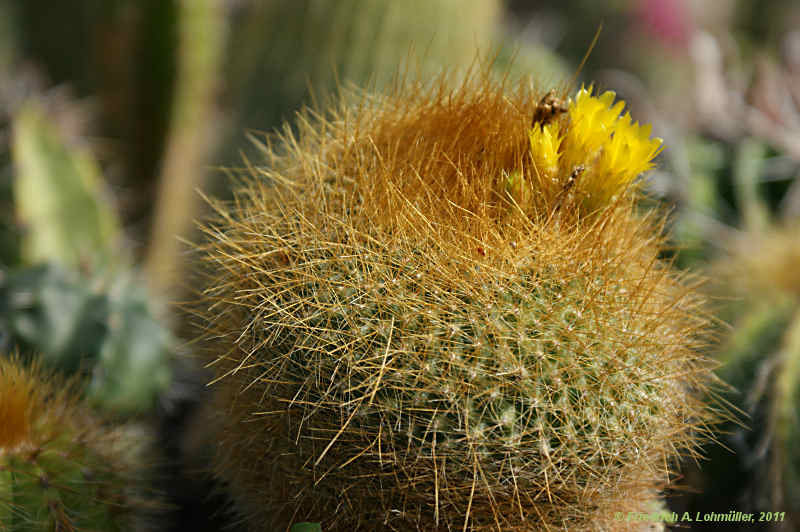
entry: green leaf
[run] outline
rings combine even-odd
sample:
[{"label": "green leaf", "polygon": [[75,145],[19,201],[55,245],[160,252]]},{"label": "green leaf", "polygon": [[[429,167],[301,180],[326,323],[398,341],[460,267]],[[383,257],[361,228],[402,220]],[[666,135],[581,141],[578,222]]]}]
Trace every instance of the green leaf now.
[{"label": "green leaf", "polygon": [[111,294],[110,301],[109,332],[100,351],[99,361],[89,391],[90,397],[105,407],[121,413],[132,413],[145,411],[152,407],[159,393],[168,387],[171,379],[170,363],[173,340],[168,330],[156,320],[149,307],[144,284],[128,281],[118,281],[117,294]]},{"label": "green leaf", "polygon": [[15,116],[12,152],[16,172],[14,185],[17,216],[26,229],[22,242],[23,260],[30,264],[49,261],[54,261],[72,269],[101,269],[113,265],[117,249],[119,226],[114,211],[101,190],[102,183],[98,166],[88,150],[68,145],[65,138],[49,121],[41,105],[31,101]]},{"label": "green leaf", "polygon": [[106,295],[93,290],[86,281],[65,271],[56,265],[44,265],[24,269],[10,273],[0,282],[0,325],[8,339],[29,351],[40,353],[45,361],[52,366],[68,373],[73,373],[82,368],[91,368],[94,364],[102,342],[106,335],[108,312],[108,303]]},{"label": "green leaf", "polygon": [[3,350],[10,353],[13,347],[20,347],[25,354],[39,354],[48,365],[68,374],[80,372],[88,377],[88,394],[97,405],[117,413],[128,414],[146,411],[153,406],[159,393],[168,387],[171,379],[170,367],[174,338],[150,311],[145,285],[119,275],[110,284],[111,293],[107,293],[73,272],[68,272],[56,265],[51,264],[27,268],[7,274],[0,282],[0,336]]},{"label": "green leaf", "polygon": [[303,523],[298,523],[292,526],[289,532],[322,532],[320,523],[301,522]]}]

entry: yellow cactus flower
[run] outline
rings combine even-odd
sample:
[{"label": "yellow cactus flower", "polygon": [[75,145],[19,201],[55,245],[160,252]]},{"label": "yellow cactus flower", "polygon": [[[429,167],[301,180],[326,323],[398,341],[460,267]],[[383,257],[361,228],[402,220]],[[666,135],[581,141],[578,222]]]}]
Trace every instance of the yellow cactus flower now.
[{"label": "yellow cactus flower", "polygon": [[649,124],[641,126],[637,123],[631,123],[631,116],[627,113],[618,120],[615,126],[613,135],[606,144],[597,162],[595,173],[599,178],[597,186],[612,194],[618,189],[633,181],[636,177],[653,166],[652,159],[661,151],[661,138],[649,139],[651,128]]},{"label": "yellow cactus flower", "polygon": [[651,126],[632,122],[629,112],[621,116],[625,101],[615,101],[616,94],[609,90],[597,96],[591,96],[592,88],[587,89],[582,87],[568,106],[568,122],[564,126],[555,122],[543,125],[536,123],[529,133],[532,157],[536,173],[545,175],[570,187],[574,184],[569,181],[579,174],[580,178],[575,189],[580,191],[584,205],[593,208],[607,204],[612,198],[635,180],[639,175],[652,167],[652,161],[662,148],[662,138],[650,138]]},{"label": "yellow cactus flower", "polygon": [[570,102],[568,113],[570,120],[565,149],[565,162],[570,165],[584,164],[594,157],[609,140],[618,117],[625,104],[622,100],[613,105],[615,95],[614,91],[608,91],[597,97],[591,96],[591,91],[581,88],[577,95],[575,100]]}]

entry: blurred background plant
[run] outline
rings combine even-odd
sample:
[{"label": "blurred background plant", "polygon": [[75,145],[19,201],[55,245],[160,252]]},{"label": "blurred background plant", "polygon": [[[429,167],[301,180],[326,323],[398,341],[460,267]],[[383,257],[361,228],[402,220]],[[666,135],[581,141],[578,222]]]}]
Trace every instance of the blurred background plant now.
[{"label": "blurred background plant", "polygon": [[322,102],[343,83],[383,86],[405,65],[423,72],[467,68],[475,58],[475,47],[494,55],[499,76],[509,67],[546,89],[572,77],[601,21],[604,28],[578,79],[616,90],[642,122],[651,122],[666,146],[657,170],[648,177],[654,205],[669,206],[677,265],[710,273],[709,292],[718,296],[720,375],[734,386],[725,398],[750,415],[742,426],[730,425],[717,446],[707,446],[708,462],[686,464],[685,492],[673,494],[672,508],[702,511],[785,511],[788,522],[763,524],[763,528],[795,529],[800,505],[800,422],[797,405],[800,382],[800,284],[796,271],[800,199],[800,6],[792,0],[616,0],[612,2],[532,0],[341,1],[213,0],[80,0],[58,3],[33,0],[0,3],[0,351],[41,352],[45,361],[66,372],[83,375],[91,402],[119,417],[136,417],[158,425],[169,465],[167,487],[179,509],[173,525],[215,528],[224,518],[199,512],[211,487],[190,471],[203,467],[204,434],[192,423],[204,398],[204,375],[183,357],[175,357],[184,326],[169,304],[183,296],[185,258],[178,237],[189,239],[203,205],[195,188],[224,196],[228,181],[220,167],[236,166],[255,156],[247,139],[270,140],[253,131],[273,131],[305,103]]}]

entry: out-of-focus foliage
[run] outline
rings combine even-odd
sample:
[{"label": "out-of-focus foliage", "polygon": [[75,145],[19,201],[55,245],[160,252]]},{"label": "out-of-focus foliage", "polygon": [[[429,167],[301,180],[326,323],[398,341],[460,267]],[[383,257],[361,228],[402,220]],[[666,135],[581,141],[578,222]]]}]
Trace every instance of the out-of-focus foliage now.
[{"label": "out-of-focus foliage", "polygon": [[72,269],[83,269],[94,272],[110,269],[118,257],[119,245],[119,227],[113,207],[104,193],[99,168],[88,150],[75,146],[67,146],[48,119],[43,108],[32,101],[17,112],[14,128],[13,156],[15,167],[14,189],[17,218],[25,233],[22,252],[26,263],[54,262]]},{"label": "out-of-focus foliage", "polygon": [[14,6],[5,1],[0,7],[0,75],[5,75],[10,67],[14,59],[16,42],[18,37],[17,34],[16,20]]},{"label": "out-of-focus foliage", "polygon": [[102,138],[102,161],[106,171],[104,177],[120,189],[121,218],[137,239],[146,234],[163,147],[169,128],[173,88],[176,75],[176,62],[178,15],[177,2],[173,0],[77,0],[69,2],[51,2],[47,0],[25,0],[16,4],[18,38],[15,48],[18,57],[31,62],[38,67],[48,83],[59,85],[68,84],[78,98],[91,97],[96,126],[94,133]]},{"label": "out-of-focus foliage", "polygon": [[[0,281],[0,328],[6,352],[13,346],[30,355],[40,354],[43,361],[69,374],[80,373],[87,377],[87,393],[95,403],[113,411],[126,414],[150,410],[170,380],[169,361],[174,342],[169,332],[153,315],[144,283],[136,279],[122,247],[123,241],[112,202],[105,193],[97,164],[89,149],[68,138],[56,122],[46,119],[45,105],[34,100],[23,105],[16,114],[13,145],[14,205],[22,230],[20,234],[21,262],[15,267],[6,269]],[[62,115],[70,112],[68,102],[60,102]]]},{"label": "out-of-focus foliage", "polygon": [[152,408],[159,393],[166,389],[170,379],[169,359],[174,342],[168,331],[153,315],[146,300],[146,291],[141,282],[116,278],[108,289],[96,282],[51,263],[8,272],[0,284],[0,331],[6,344],[2,347],[7,353],[12,345],[28,353],[40,353],[44,362],[69,374],[82,373],[88,377],[88,393],[94,402],[105,408],[122,413],[144,412]]},{"label": "out-of-focus foliage", "polygon": [[178,3],[177,17],[178,21],[177,69],[171,113],[170,129],[164,149],[161,173],[155,201],[155,212],[145,267],[150,287],[164,294],[176,294],[175,286],[182,273],[184,262],[179,236],[187,236],[191,231],[200,201],[196,188],[205,188],[207,167],[215,158],[216,149],[221,133],[218,124],[217,94],[223,83],[219,76],[228,26],[220,0],[185,0]]},{"label": "out-of-focus foliage", "polygon": [[154,399],[170,385],[171,371],[169,363],[175,341],[168,329],[154,315],[145,285],[134,280],[118,280],[108,293],[109,305],[108,325],[109,331],[99,352],[99,362],[95,368],[89,390],[89,395],[108,408],[121,412],[142,411],[153,407]]},{"label": "out-of-focus foliage", "polygon": [[321,524],[315,523],[304,522],[302,523],[298,523],[292,526],[290,532],[322,532]]},{"label": "out-of-focus foliage", "polygon": [[503,4],[500,0],[477,0],[466,2],[455,0],[412,0],[401,2],[390,0],[346,0],[335,2],[316,2],[312,0],[300,0],[293,2],[267,2],[245,1],[234,15],[232,26],[240,30],[231,34],[228,53],[229,61],[225,70],[230,97],[235,101],[232,118],[232,134],[221,157],[229,164],[240,164],[238,150],[247,149],[246,129],[271,130],[290,120],[301,105],[312,103],[312,97],[325,99],[342,84],[351,83],[381,87],[407,72],[431,75],[444,69],[453,70],[464,69],[476,60],[476,50],[488,55],[499,49],[498,72],[507,65],[515,50],[520,64],[519,72],[537,75],[543,73],[554,82],[562,81],[563,67],[550,51],[513,42],[503,42],[503,31],[500,25]]},{"label": "out-of-focus foliage", "polygon": [[107,331],[108,301],[104,294],[92,289],[86,281],[75,274],[69,275],[60,267],[53,264],[20,269],[15,272],[7,272],[0,286],[0,313],[6,341],[20,344],[28,352],[40,352],[46,362],[70,374],[95,363]]},{"label": "out-of-focus foliage", "polygon": [[13,5],[5,1],[0,6],[0,263],[10,264],[18,261],[18,236],[16,230],[16,223],[13,215],[12,198],[13,194],[11,185],[13,178],[10,157],[11,124],[12,120],[9,94],[13,85],[12,74],[14,67],[17,36]]}]

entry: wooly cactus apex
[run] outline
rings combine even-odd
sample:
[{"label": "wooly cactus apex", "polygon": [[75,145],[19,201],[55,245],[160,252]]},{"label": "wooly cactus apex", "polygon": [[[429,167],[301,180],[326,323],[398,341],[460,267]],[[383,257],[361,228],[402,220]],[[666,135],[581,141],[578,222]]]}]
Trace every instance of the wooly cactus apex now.
[{"label": "wooly cactus apex", "polygon": [[111,428],[101,422],[80,402],[77,381],[66,382],[41,370],[37,364],[25,367],[18,358],[2,355],[0,359],[0,530],[11,532],[24,531],[82,530],[125,531],[146,529],[146,516],[157,510],[156,498],[144,488],[142,434],[131,427]]},{"label": "wooly cactus apex", "polygon": [[662,143],[633,121],[613,93],[581,89],[573,99],[538,92],[527,83],[497,82],[480,68],[458,81],[446,76],[430,86],[407,80],[383,95],[363,95],[359,106],[343,105],[327,114],[307,112],[265,154],[263,166],[250,166],[232,203],[213,202],[216,217],[205,225],[203,291],[193,311],[204,329],[204,357],[214,370],[221,429],[215,472],[229,484],[238,511],[254,530],[285,530],[298,521],[322,522],[322,530],[619,530],[634,525],[614,519],[614,513],[647,509],[671,478],[673,457],[694,451],[716,416],[700,397],[713,380],[711,365],[702,355],[707,324],[693,281],[661,261],[661,215],[640,213],[638,176],[649,168]]}]

